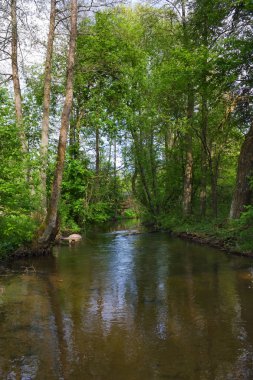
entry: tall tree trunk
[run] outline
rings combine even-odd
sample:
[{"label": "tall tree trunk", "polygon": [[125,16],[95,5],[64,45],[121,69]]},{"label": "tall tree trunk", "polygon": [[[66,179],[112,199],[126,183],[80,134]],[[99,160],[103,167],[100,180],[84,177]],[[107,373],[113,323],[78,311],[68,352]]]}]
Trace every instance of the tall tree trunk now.
[{"label": "tall tree trunk", "polygon": [[51,0],[50,20],[47,47],[45,67],[44,76],[44,86],[43,109],[42,125],[41,144],[41,174],[42,208],[46,214],[47,204],[47,200],[46,185],[47,175],[48,147],[49,122],[50,110],[50,102],[51,82],[52,60],[53,50],[53,46],[55,34],[56,3],[56,0]]},{"label": "tall tree trunk", "polygon": [[16,0],[11,0],[11,24],[12,28],[11,49],[11,56],[12,74],[14,90],[15,106],[16,119],[19,130],[21,146],[23,153],[27,153],[28,149],[27,144],[23,123],[22,106],[22,101],[20,83],[18,67],[18,57],[17,48],[18,42],[17,19],[17,7]]},{"label": "tall tree trunk", "polygon": [[67,74],[66,95],[61,118],[61,126],[58,147],[57,161],[49,206],[47,213],[44,230],[39,238],[39,243],[42,245],[49,245],[52,240],[54,240],[56,235],[58,207],[61,191],[64,164],[66,149],[67,138],[70,116],[73,98],[73,80],[74,66],[75,50],[77,30],[77,0],[71,0],[71,26],[69,46],[67,69]]},{"label": "tall tree trunk", "polygon": [[96,155],[96,174],[98,177],[100,170],[100,147],[99,149],[100,141],[100,137],[99,128],[97,125],[96,130],[96,141],[95,145],[96,145],[95,149]]},{"label": "tall tree trunk", "polygon": [[[75,127],[75,123],[76,121],[74,117],[72,117],[70,118],[69,129],[69,152],[71,159],[75,159],[75,132],[76,134]],[[73,114],[73,109],[72,112]]]},{"label": "tall tree trunk", "polygon": [[144,152],[143,145],[141,136],[138,136],[138,133],[133,129],[131,129],[131,133],[133,140],[134,154],[136,165],[136,172],[139,174],[140,180],[143,190],[144,200],[145,198],[144,205],[148,208],[146,209],[150,210],[153,215],[155,215],[155,211],[152,200],[152,195],[149,188],[148,183],[148,182],[145,171],[145,167],[144,162],[146,163],[146,159],[145,155],[143,158]]},{"label": "tall tree trunk", "polygon": [[[201,150],[201,177],[200,200],[200,210],[201,216],[206,216],[206,207],[207,189],[206,191],[207,183],[207,179],[206,175],[208,167],[207,157],[208,151],[207,132],[208,134],[208,95],[207,90],[208,90],[206,65],[203,69],[202,87],[202,91],[201,98],[202,103],[201,118],[202,116],[201,125],[201,143],[202,141]],[[207,63],[207,58],[206,56],[205,66]],[[207,40],[205,44],[207,47]]]},{"label": "tall tree trunk", "polygon": [[[189,215],[191,211],[192,197],[192,186],[193,164],[192,139],[191,131],[187,131],[185,137],[186,156],[186,160],[184,176],[183,203],[183,213],[185,216]],[[188,127],[192,126],[191,125],[194,112],[194,101],[193,86],[189,81],[187,88],[187,113]],[[185,49],[189,50],[189,42],[187,26],[186,15],[186,9],[185,0],[181,0],[182,21],[183,31],[183,41]]]},{"label": "tall tree trunk", "polygon": [[156,160],[154,146],[154,132],[152,127],[151,130],[149,134],[149,146],[150,166],[150,176],[152,180],[152,196],[154,200],[154,205],[157,216],[160,212],[160,206],[158,200],[157,178],[157,173]]},{"label": "tall tree trunk", "polygon": [[207,80],[208,74],[208,28],[207,15],[204,13],[203,28],[203,32],[202,36],[203,40],[203,44],[205,49],[205,57],[203,63],[202,79],[201,88],[201,96],[202,106],[201,115],[202,119],[201,124],[201,140],[202,144],[201,149],[201,177],[200,200],[200,210],[201,216],[205,216],[206,214],[207,185],[208,156],[208,143],[207,139],[209,119],[208,100],[208,82]]},{"label": "tall tree trunk", "polygon": [[242,145],[238,161],[236,184],[235,190],[233,196],[230,212],[230,218],[233,219],[239,218],[245,206],[250,204],[252,199],[252,192],[249,180],[253,173],[253,122],[248,132]]},{"label": "tall tree trunk", "polygon": [[207,165],[207,156],[206,149],[207,139],[208,117],[208,113],[206,97],[202,96],[202,135],[201,156],[201,175],[200,196],[200,210],[201,216],[205,216],[206,214],[206,206],[207,190],[206,192],[207,181],[206,174],[208,166]]},{"label": "tall tree trunk", "polygon": [[[185,216],[189,215],[191,211],[192,197],[192,185],[193,167],[193,163],[192,140],[191,132],[187,132],[185,136],[186,148],[186,161],[184,177],[184,181],[183,204],[183,213]],[[188,91],[188,95],[187,116],[189,127],[191,124],[194,111],[194,98],[192,90],[189,85]]]},{"label": "tall tree trunk", "polygon": [[115,219],[117,216],[117,210],[118,206],[117,197],[117,141],[115,136],[114,141],[114,215]]},{"label": "tall tree trunk", "polygon": [[192,183],[193,167],[193,163],[192,142],[192,137],[189,133],[185,136],[186,146],[187,144],[186,155],[186,160],[184,176],[184,180],[183,201],[183,214],[186,216],[190,214],[191,213],[192,195]]},{"label": "tall tree trunk", "polygon": [[70,120],[69,142],[69,151],[71,159],[78,159],[80,155],[80,131],[82,116],[82,112],[77,108],[74,112],[72,109],[72,116],[73,116]]},{"label": "tall tree trunk", "polygon": [[215,218],[218,216],[218,196],[217,191],[218,173],[218,162],[215,162],[214,165],[214,169],[213,166],[210,170],[211,176],[211,190],[212,208],[213,214]]}]

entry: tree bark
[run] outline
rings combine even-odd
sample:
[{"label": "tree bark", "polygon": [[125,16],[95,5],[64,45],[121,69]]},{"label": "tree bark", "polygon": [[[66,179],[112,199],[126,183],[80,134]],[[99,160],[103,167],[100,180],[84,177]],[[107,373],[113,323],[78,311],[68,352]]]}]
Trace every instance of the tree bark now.
[{"label": "tree bark", "polygon": [[206,215],[207,191],[207,185],[208,155],[208,143],[207,139],[209,123],[208,95],[208,80],[207,82],[208,74],[208,27],[207,16],[205,13],[203,16],[203,31],[202,33],[203,45],[205,49],[205,55],[203,63],[201,87],[201,100],[202,104],[201,115],[202,118],[201,123],[201,140],[202,144],[201,149],[201,177],[200,200],[200,212],[203,217]]},{"label": "tree bark", "polygon": [[95,143],[96,147],[95,146],[96,158],[96,165],[95,163],[96,169],[96,174],[98,177],[100,170],[100,147],[99,149],[100,141],[100,137],[99,128],[97,125],[96,130],[96,139]]},{"label": "tree bark", "polygon": [[117,201],[117,144],[116,135],[114,138],[114,172],[114,206],[114,218],[118,217],[117,216],[117,206],[118,208]]},{"label": "tree bark", "polygon": [[218,167],[219,163],[217,161],[213,166],[215,167],[210,168],[211,182],[211,191],[212,205],[212,209],[214,217],[217,218],[218,214],[218,193],[217,189],[218,175]]},{"label": "tree bark", "polygon": [[155,215],[155,209],[152,200],[152,195],[149,188],[148,183],[148,182],[145,171],[145,167],[144,162],[146,163],[146,157],[143,157],[144,151],[142,143],[141,138],[138,134],[134,129],[131,129],[131,133],[133,140],[134,151],[135,161],[137,166],[137,170],[136,170],[139,175],[141,184],[143,189],[144,197],[145,200],[144,203],[148,210],[150,210],[153,215]]},{"label": "tree bark", "polygon": [[[189,215],[191,211],[192,201],[192,187],[193,165],[192,138],[190,131],[187,131],[185,136],[186,156],[186,160],[184,176],[183,202],[183,213],[185,216]],[[194,112],[194,98],[193,87],[189,80],[187,88],[187,115],[188,125],[190,128]],[[183,33],[183,40],[185,49],[189,50],[189,42],[187,26],[186,15],[186,7],[185,0],[181,0],[182,21]]]},{"label": "tree bark", "polygon": [[201,176],[200,197],[200,212],[203,217],[206,215],[206,203],[207,193],[206,189],[207,183],[206,175],[207,169],[207,156],[206,149],[207,139],[208,117],[208,113],[207,102],[205,96],[202,96],[202,132],[201,130],[202,136],[201,157]]},{"label": "tree bark", "polygon": [[[207,183],[207,176],[208,164],[207,160],[208,150],[208,143],[207,139],[208,127],[208,96],[207,92],[208,88],[207,79],[207,72],[205,66],[203,70],[202,86],[202,90],[201,99],[202,103],[201,116],[202,117],[201,124],[201,143],[202,141],[201,150],[201,177],[200,200],[200,212],[203,217],[206,215],[206,207],[207,189],[206,191]],[[207,59],[204,63],[207,64]],[[207,46],[207,41],[206,44]]]},{"label": "tree bark", "polygon": [[80,156],[80,132],[82,117],[83,117],[81,109],[77,108],[74,111],[72,108],[72,116],[70,120],[69,142],[69,148],[70,158],[73,159],[78,159]]},{"label": "tree bark", "polygon": [[249,180],[253,173],[253,122],[248,132],[242,145],[238,161],[236,184],[233,196],[230,212],[230,218],[235,219],[239,218],[244,209],[244,206],[251,204],[252,196],[252,192]]},{"label": "tree bark", "polygon": [[61,189],[65,156],[68,130],[73,99],[73,79],[75,55],[75,50],[77,30],[77,0],[71,0],[71,26],[69,46],[67,69],[67,74],[66,95],[61,118],[61,126],[58,146],[57,161],[49,206],[44,227],[38,241],[42,245],[49,245],[55,238],[57,232],[56,230],[57,224],[58,206],[61,193]]},{"label": "tree bark", "polygon": [[47,176],[48,150],[49,128],[50,106],[51,80],[52,62],[53,48],[55,33],[56,6],[56,0],[51,0],[50,20],[47,47],[45,67],[44,76],[44,86],[43,109],[42,125],[41,144],[41,174],[42,208],[46,214],[47,207],[47,199],[46,184]]},{"label": "tree bark", "polygon": [[[193,162],[192,141],[192,137],[190,133],[191,132],[187,132],[185,136],[186,146],[186,161],[184,177],[184,181],[183,204],[183,213],[185,216],[189,215],[191,211],[192,199],[192,186],[193,166]],[[194,111],[194,101],[193,92],[191,88],[189,88],[188,91],[187,117],[189,125],[191,125]]]},{"label": "tree bark", "polygon": [[21,92],[19,75],[18,66],[18,57],[17,48],[18,42],[17,19],[17,7],[16,0],[11,0],[11,24],[12,28],[11,49],[11,57],[12,75],[14,90],[16,120],[19,131],[21,146],[23,153],[27,153],[28,149],[27,144],[23,123],[22,104],[22,99]]}]

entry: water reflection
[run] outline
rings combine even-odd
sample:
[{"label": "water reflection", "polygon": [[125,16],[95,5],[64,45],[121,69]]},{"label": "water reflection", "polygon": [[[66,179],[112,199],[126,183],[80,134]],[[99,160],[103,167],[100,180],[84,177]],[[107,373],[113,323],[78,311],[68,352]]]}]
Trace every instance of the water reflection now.
[{"label": "water reflection", "polygon": [[[65,246],[57,248],[54,257],[15,263],[12,271],[0,277],[0,319],[0,379],[106,379],[111,380],[166,379],[253,379],[253,347],[252,260],[231,258],[213,250],[176,240],[163,233],[127,236],[123,233],[111,234],[98,232],[89,235],[81,245],[72,247]],[[23,265],[27,266],[34,265],[36,273],[26,273],[21,269]]]}]

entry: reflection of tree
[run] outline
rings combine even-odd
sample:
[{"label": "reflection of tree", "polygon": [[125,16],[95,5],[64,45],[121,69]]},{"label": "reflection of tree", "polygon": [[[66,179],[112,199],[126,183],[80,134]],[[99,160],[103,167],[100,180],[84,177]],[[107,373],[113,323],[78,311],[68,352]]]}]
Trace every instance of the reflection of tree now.
[{"label": "reflection of tree", "polygon": [[50,269],[54,275],[44,276],[43,278],[48,300],[53,318],[53,324],[54,322],[53,331],[54,339],[55,343],[55,347],[54,351],[57,356],[55,362],[55,370],[58,374],[59,378],[67,379],[68,377],[69,369],[67,357],[67,343],[65,339],[64,332],[64,322],[63,309],[62,304],[60,300],[59,291],[57,288],[57,280],[61,280],[56,276],[60,275],[58,273],[57,263],[55,258],[51,256],[50,261]]},{"label": "reflection of tree", "polygon": [[[247,342],[247,336],[240,313],[240,300],[238,296],[234,273],[228,267],[225,257],[216,255],[203,248],[198,248],[176,240],[169,243],[159,235],[141,235],[130,237],[115,236],[110,242],[101,240],[93,247],[91,256],[83,261],[71,262],[71,268],[66,261],[61,269],[65,276],[63,284],[70,282],[71,286],[64,286],[65,309],[70,310],[68,315],[72,324],[72,343],[75,357],[71,356],[73,376],[79,376],[81,370],[91,377],[108,376],[113,367],[116,373],[126,373],[131,377],[130,368],[138,368],[138,377],[151,377],[157,374],[176,376],[187,373],[189,379],[203,378],[212,379],[225,379],[231,377],[240,377],[243,371],[249,368],[251,349]],[[98,253],[99,259],[94,257]],[[141,366],[137,363],[146,363]]]},{"label": "reflection of tree", "polygon": [[[131,378],[130,368],[137,368],[138,376],[149,378],[157,374],[179,376],[186,373],[189,379],[203,378],[212,379],[223,379],[240,376],[245,369],[249,367],[251,351],[247,342],[247,335],[240,313],[240,306],[234,274],[228,267],[225,257],[216,255],[203,248],[198,248],[176,240],[169,243],[159,235],[141,235],[130,237],[117,236],[109,242],[102,241],[94,247],[94,255],[99,252],[99,260],[92,257],[82,263],[82,271],[78,268],[80,260],[71,269],[63,268],[67,281],[72,281],[71,286],[65,288],[66,307],[70,308],[69,317],[72,322],[72,339],[76,348],[76,355],[82,363],[81,368],[90,377],[108,376],[112,368],[118,373],[128,373]],[[79,374],[77,366],[73,364],[75,377]],[[73,272],[77,274],[73,281]],[[246,338],[242,342],[243,334]],[[146,363],[141,366],[137,363]]]},{"label": "reflection of tree", "polygon": [[[31,345],[35,347],[35,355],[25,355],[24,361],[18,363],[20,374],[24,375],[27,368],[33,369],[36,363],[36,371],[51,378],[75,379],[90,378],[119,379],[167,377],[211,380],[240,379],[252,380],[252,352],[253,330],[251,320],[253,309],[251,305],[252,289],[237,276],[237,272],[230,269],[226,256],[216,255],[213,251],[177,240],[172,240],[161,234],[123,237],[119,235],[102,237],[90,242],[84,242],[80,252],[78,247],[62,248],[59,258],[47,258],[43,263],[44,274],[39,273],[22,276],[22,286],[6,287],[6,293],[13,296],[22,293],[24,301],[11,316],[7,314],[8,323],[17,324],[15,338],[27,345],[20,348],[20,357]],[[17,354],[13,340],[10,347]]]},{"label": "reflection of tree", "polygon": [[253,378],[253,336],[252,317],[253,313],[252,294],[253,281],[252,270],[252,265],[250,262],[250,266],[242,272],[236,272],[236,285],[237,293],[233,294],[237,301],[235,304],[234,309],[236,317],[234,320],[233,329],[234,334],[237,336],[237,340],[241,343],[241,347],[238,351],[238,355],[234,365],[238,375],[238,379],[241,378],[249,379],[249,380]]},{"label": "reflection of tree", "polygon": [[[9,281],[7,278],[6,285],[5,308],[7,312],[3,321],[1,321],[0,331],[1,337],[6,344],[0,346],[0,365],[2,372],[0,378],[15,378],[19,379],[42,378],[58,379],[59,375],[58,366],[55,359],[57,350],[55,346],[55,335],[51,328],[51,322],[52,312],[49,297],[45,297],[45,283],[47,283],[46,276],[39,271],[36,273],[27,273],[13,276]],[[51,262],[51,258],[47,258],[48,268],[50,268]]]}]

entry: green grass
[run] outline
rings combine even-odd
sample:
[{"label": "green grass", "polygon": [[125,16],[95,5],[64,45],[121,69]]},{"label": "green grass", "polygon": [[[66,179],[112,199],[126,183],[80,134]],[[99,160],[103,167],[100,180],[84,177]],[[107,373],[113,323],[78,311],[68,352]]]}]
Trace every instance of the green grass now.
[{"label": "green grass", "polygon": [[240,220],[231,221],[226,219],[204,218],[191,217],[187,218],[179,217],[175,215],[165,215],[159,221],[162,228],[171,230],[176,233],[185,233],[194,234],[204,238],[212,238],[218,240],[226,245],[230,249],[240,252],[251,253],[253,252],[253,223],[244,220],[244,215]]}]

